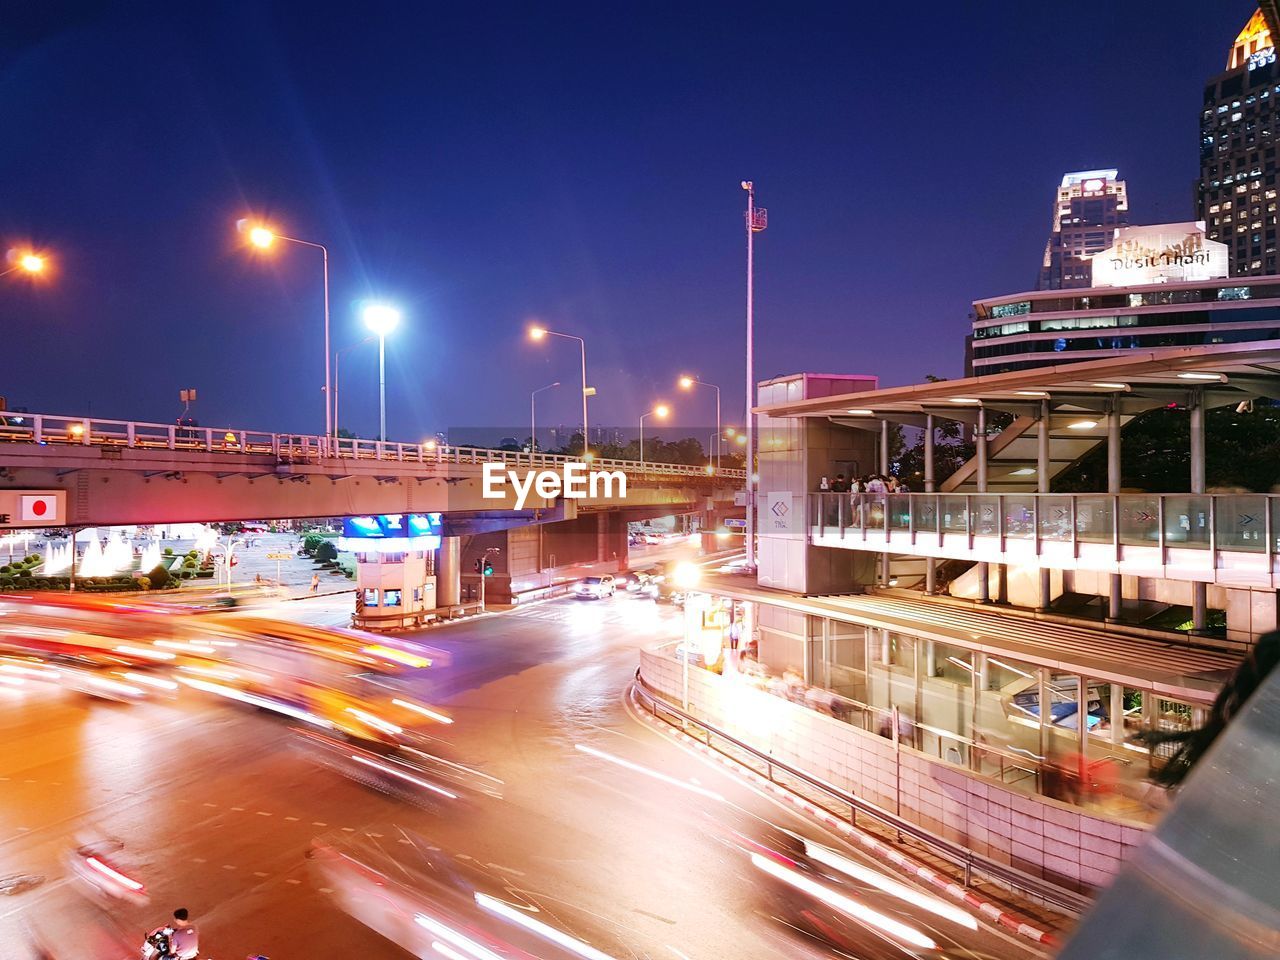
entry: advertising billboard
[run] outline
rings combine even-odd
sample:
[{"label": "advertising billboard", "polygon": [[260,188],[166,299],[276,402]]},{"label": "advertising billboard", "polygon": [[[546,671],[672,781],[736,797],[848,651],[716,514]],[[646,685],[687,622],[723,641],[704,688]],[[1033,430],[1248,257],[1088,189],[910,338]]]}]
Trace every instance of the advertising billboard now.
[{"label": "advertising billboard", "polygon": [[1113,246],[1092,256],[1092,286],[1097,287],[1114,287],[1216,279],[1229,277],[1229,249],[1227,245],[1204,237],[1204,221],[1117,228]]},{"label": "advertising billboard", "polygon": [[442,522],[440,513],[419,514],[375,515],[344,518],[342,535],[338,542],[338,549],[346,552],[367,553],[392,553],[434,550],[440,545]]}]

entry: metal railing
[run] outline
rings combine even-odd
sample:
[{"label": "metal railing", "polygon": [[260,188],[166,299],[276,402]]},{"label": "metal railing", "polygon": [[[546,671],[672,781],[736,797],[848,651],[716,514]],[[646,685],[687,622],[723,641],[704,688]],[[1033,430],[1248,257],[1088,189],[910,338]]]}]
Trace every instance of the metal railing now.
[{"label": "metal railing", "polygon": [[971,549],[976,541],[998,542],[1002,551],[1014,544],[1034,545],[1034,553],[1063,548],[1078,556],[1083,545],[1094,544],[1122,547],[1148,547],[1162,551],[1176,549],[1275,555],[1280,549],[1280,496],[1251,494],[1049,494],[810,493],[808,520],[817,536],[905,543],[965,543]]},{"label": "metal railing", "polygon": [[939,857],[953,864],[962,874],[964,887],[969,888],[975,873],[1074,914],[1080,913],[1091,904],[1089,898],[985,856],[936,835],[905,819],[766,753],[700,720],[663,698],[648,686],[638,667],[632,688],[641,698],[654,717],[677,726],[698,728],[708,748],[717,749],[715,741],[729,745],[764,764],[766,778],[775,783],[778,770],[843,807],[847,807],[850,824],[856,827],[860,815],[918,843]]},{"label": "metal railing", "polygon": [[[0,414],[0,441],[47,445],[70,445],[243,455],[269,455],[288,462],[317,462],[327,460],[365,460],[401,463],[474,463],[499,462],[514,465],[552,467],[571,462],[582,462],[580,457],[439,444],[432,441],[412,443],[278,433],[39,414]],[[629,476],[646,475],[697,478],[717,477],[740,482],[746,478],[743,470],[722,469],[714,472],[710,466],[630,461],[596,457],[592,462],[593,469],[622,469]]]}]

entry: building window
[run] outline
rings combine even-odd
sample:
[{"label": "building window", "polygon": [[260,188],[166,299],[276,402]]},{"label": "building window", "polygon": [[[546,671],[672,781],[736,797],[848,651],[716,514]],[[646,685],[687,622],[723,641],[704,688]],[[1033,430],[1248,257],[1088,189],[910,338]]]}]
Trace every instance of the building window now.
[{"label": "building window", "polygon": [[1029,301],[1020,301],[1015,303],[996,305],[990,308],[990,315],[994,318],[1001,318],[1025,315],[1031,312],[1031,305]]},{"label": "building window", "polygon": [[1247,286],[1239,287],[1223,287],[1218,290],[1218,299],[1221,301],[1234,301],[1251,299],[1251,288]]}]

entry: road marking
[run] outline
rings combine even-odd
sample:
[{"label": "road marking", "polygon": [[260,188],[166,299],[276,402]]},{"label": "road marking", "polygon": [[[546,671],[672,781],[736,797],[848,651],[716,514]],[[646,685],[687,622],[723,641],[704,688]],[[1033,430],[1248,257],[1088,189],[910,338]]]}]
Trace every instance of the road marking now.
[{"label": "road marking", "polygon": [[237,806],[234,806],[229,809],[238,812],[244,812],[245,808]]},{"label": "road marking", "polygon": [[255,871],[253,874],[255,877],[264,878],[268,876],[267,872]]},{"label": "road marking", "polygon": [[221,866],[223,870],[234,870],[237,868],[233,865],[225,864]]},{"label": "road marking", "polygon": [[312,824],[313,826],[322,827],[326,827],[328,824],[324,822],[317,821],[313,821]]},{"label": "road marking", "polygon": [[379,839],[383,837],[383,834],[374,832],[370,832],[366,834],[366,835],[372,838],[377,838]]},{"label": "road marking", "polygon": [[267,817],[272,816],[271,812],[261,811],[257,811],[255,815]]},{"label": "road marking", "polygon": [[293,878],[287,878],[285,882],[292,885],[299,885],[303,881]]},{"label": "road marking", "polygon": [[205,802],[201,805],[208,808],[216,808],[217,804],[209,802]]},{"label": "road marking", "polygon": [[207,862],[205,858],[196,857],[192,858],[192,863],[203,864]]},{"label": "road marking", "polygon": [[333,890],[331,888],[323,887],[318,889],[320,893],[327,894],[332,894]]},{"label": "road marking", "polygon": [[341,828],[344,832],[356,832],[355,829],[356,828],[346,827],[345,826]]},{"label": "road marking", "polygon": [[295,816],[286,816],[284,819],[287,821],[294,822],[298,821],[299,818]]}]

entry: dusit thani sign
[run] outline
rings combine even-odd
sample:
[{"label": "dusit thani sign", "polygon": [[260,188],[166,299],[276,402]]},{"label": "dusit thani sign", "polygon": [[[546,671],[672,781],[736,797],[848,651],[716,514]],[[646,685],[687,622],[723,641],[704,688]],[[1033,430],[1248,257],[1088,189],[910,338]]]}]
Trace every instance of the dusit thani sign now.
[{"label": "dusit thani sign", "polygon": [[1203,221],[1170,224],[1117,228],[1113,246],[1094,255],[1092,259],[1092,285],[1096,287],[1112,287],[1179,282],[1191,282],[1223,278],[1229,276],[1229,249],[1226,244],[1205,238]]}]

